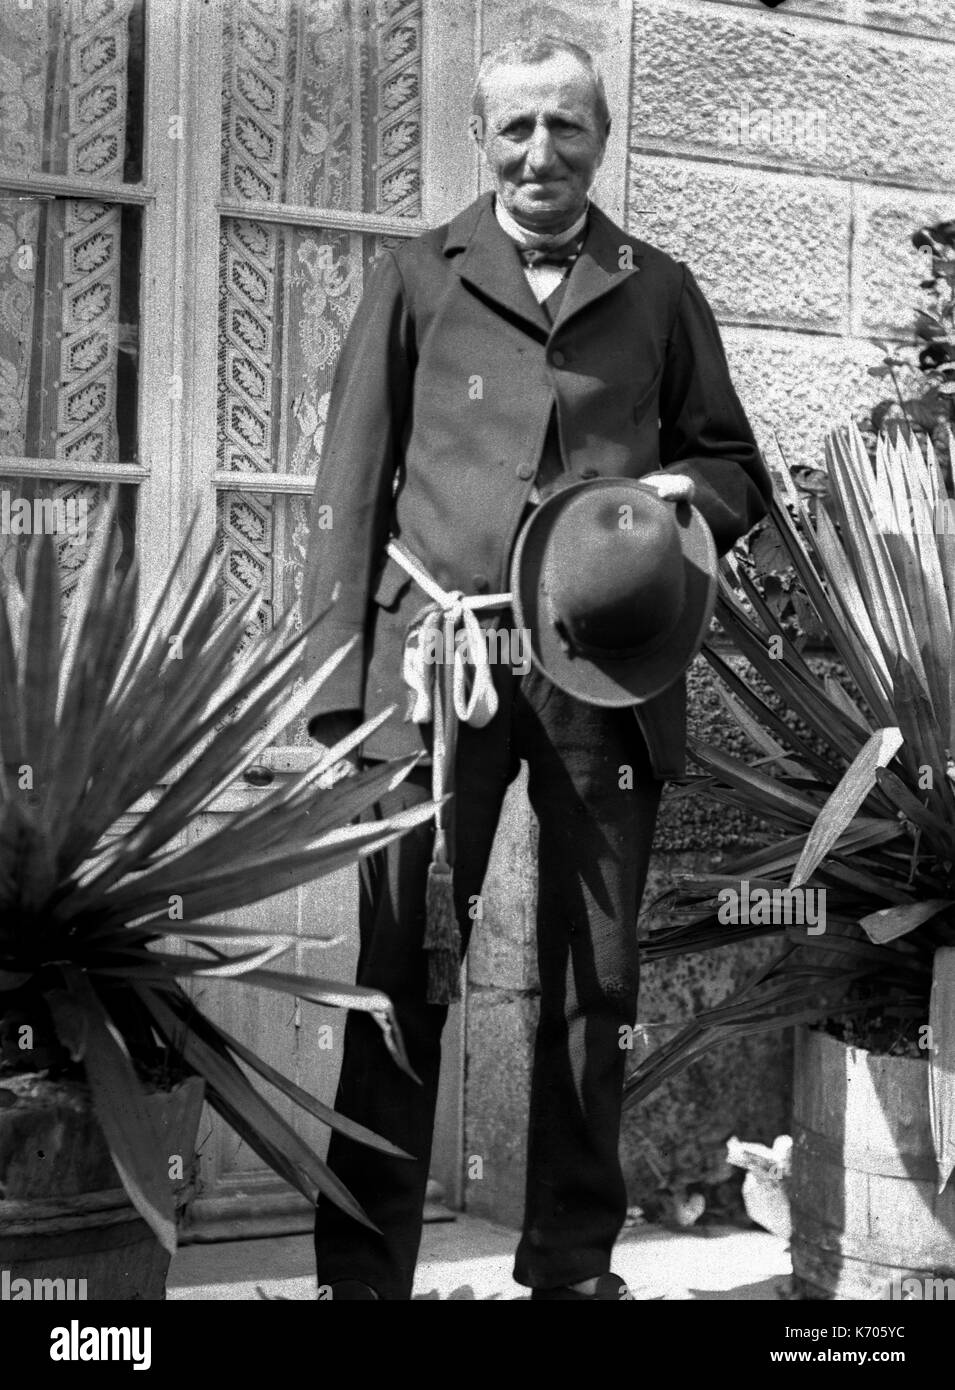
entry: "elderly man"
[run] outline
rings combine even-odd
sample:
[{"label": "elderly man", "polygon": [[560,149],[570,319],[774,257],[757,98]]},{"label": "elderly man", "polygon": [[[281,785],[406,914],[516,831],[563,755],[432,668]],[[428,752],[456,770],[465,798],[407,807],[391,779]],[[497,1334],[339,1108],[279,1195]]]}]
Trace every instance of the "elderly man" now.
[{"label": "elderly man", "polygon": [[[496,185],[450,222],[378,258],[338,367],[314,504],[327,523],[312,527],[305,593],[307,614],[325,612],[311,637],[307,663],[312,667],[357,634],[360,640],[321,690],[308,720],[311,734],[326,746],[389,704],[407,706],[406,640],[428,594],[386,546],[394,536],[438,591],[487,596],[508,591],[510,556],[521,524],[560,489],[585,479],[641,479],[667,501],[694,501],[722,554],[765,513],[770,484],[729,375],[716,323],[688,268],[615,226],[587,197],[611,128],[604,89],[589,54],[573,44],[548,38],[499,50],[480,65],[473,127]],[[578,700],[540,670],[516,663],[493,666],[496,713],[481,727],[461,724],[454,757],[452,815],[446,831],[454,865],[453,905],[465,950],[506,789],[525,760],[539,830],[538,954],[541,994],[530,1101],[525,1219],[514,1272],[535,1299],[593,1300],[628,1296],[609,1262],[627,1207],[618,1149],[624,1062],[620,1031],[637,1017],[636,925],[663,780],[683,772],[686,691],[682,679],[635,710]],[[415,829],[365,866],[361,875],[359,981],[391,995],[419,1085],[390,1065],[375,1023],[357,1012],[348,1019],[337,1108],[414,1157],[393,1158],[335,1134],[328,1161],[377,1227],[372,1231],[322,1199],[315,1222],[318,1278],[339,1299],[410,1299],[421,1229],[446,1005],[429,1002],[425,914],[433,826]],[[364,759],[431,749],[431,726],[395,716],[364,742]],[[429,773],[422,766],[380,807],[383,815],[430,797]],[[491,619],[507,629],[511,615],[499,610]]]}]

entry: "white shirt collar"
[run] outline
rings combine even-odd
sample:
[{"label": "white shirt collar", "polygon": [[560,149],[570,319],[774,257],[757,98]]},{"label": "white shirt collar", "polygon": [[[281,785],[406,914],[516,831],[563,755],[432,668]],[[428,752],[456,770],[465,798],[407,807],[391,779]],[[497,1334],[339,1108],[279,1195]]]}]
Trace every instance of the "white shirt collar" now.
[{"label": "white shirt collar", "polygon": [[578,237],[586,224],[590,205],[589,200],[582,214],[570,227],[555,235],[547,235],[534,233],[521,225],[508,213],[499,197],[495,194],[494,201],[495,215],[499,224],[506,234],[519,245],[530,247],[558,247]]}]

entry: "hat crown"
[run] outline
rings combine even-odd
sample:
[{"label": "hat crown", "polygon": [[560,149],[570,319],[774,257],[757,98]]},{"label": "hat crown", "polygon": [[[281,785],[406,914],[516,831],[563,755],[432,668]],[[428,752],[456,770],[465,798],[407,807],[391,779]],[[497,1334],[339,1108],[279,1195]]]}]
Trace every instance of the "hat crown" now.
[{"label": "hat crown", "polygon": [[556,523],[543,579],[552,619],[568,652],[609,660],[623,660],[658,649],[678,626],[685,602],[685,564],[673,506],[644,489],[633,489],[625,501],[613,496],[595,496],[584,491],[570,501]]},{"label": "hat crown", "polygon": [[515,543],[510,570],[514,615],[519,627],[529,633],[533,665],[551,682],[585,704],[607,707],[644,705],[673,686],[701,648],[712,616],[717,586],[717,554],[711,532],[700,512],[686,502],[664,502],[653,489],[635,478],[604,476],[555,489],[527,518]]}]

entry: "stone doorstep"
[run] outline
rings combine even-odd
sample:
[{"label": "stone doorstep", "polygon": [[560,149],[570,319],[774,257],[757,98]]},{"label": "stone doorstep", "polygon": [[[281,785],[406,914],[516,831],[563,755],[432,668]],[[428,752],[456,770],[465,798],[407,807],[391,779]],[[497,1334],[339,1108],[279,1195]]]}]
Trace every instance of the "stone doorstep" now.
[{"label": "stone doorstep", "polygon": [[[786,1242],[764,1231],[709,1227],[693,1233],[647,1226],[625,1231],[615,1251],[614,1269],[627,1280],[638,1300],[776,1300],[787,1294],[791,1265]],[[254,1300],[258,1298],[311,1301],[316,1297],[312,1238],[306,1235],[184,1246],[172,1262],[167,1288],[168,1300]],[[425,1226],[413,1298],[423,1300],[511,1300],[526,1298],[528,1292],[511,1279],[516,1232],[481,1219],[461,1215],[455,1220]]]}]

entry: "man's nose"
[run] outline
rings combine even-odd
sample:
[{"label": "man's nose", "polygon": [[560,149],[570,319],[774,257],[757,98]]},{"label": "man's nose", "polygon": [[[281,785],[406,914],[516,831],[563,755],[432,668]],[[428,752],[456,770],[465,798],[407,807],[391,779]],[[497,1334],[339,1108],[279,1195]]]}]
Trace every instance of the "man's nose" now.
[{"label": "man's nose", "polygon": [[551,167],[555,160],[556,152],[554,141],[550,131],[545,125],[538,123],[526,147],[525,159],[531,169],[541,173]]}]

